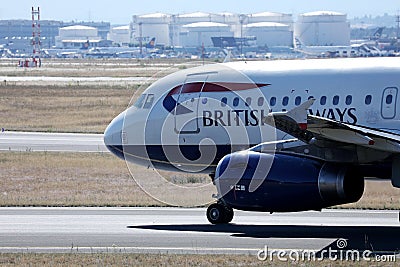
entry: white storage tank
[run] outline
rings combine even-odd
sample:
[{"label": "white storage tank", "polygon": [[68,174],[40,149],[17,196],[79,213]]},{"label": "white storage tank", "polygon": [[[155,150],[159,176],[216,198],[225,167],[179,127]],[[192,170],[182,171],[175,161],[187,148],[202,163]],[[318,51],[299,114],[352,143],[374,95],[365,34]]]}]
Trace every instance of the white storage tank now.
[{"label": "white storage tank", "polygon": [[87,26],[79,25],[73,25],[75,26],[71,26],[60,28],[59,31],[59,35],[61,39],[76,38],[87,38],[96,37],[98,36],[98,32],[97,28]]},{"label": "white storage tank", "polygon": [[169,23],[170,21],[171,15],[163,13],[161,13],[157,12],[159,13],[154,13],[139,15],[134,15],[133,18],[133,22],[136,23],[156,24],[158,24]]},{"label": "white storage tank", "polygon": [[101,39],[98,35],[98,29],[93,27],[86,26],[80,25],[70,26],[64,27],[59,29],[59,35],[55,37],[55,43],[57,47],[64,48],[88,48],[92,46],[97,46]]},{"label": "white storage tank", "polygon": [[257,13],[249,14],[247,17],[247,23],[252,24],[250,23],[265,22],[276,22],[289,25],[291,27],[293,23],[293,19],[291,14],[280,13],[276,12],[259,12],[261,13]]},{"label": "white storage tank", "polygon": [[239,23],[239,15],[237,14],[232,13],[228,12],[224,12],[222,13],[217,13],[216,16],[219,16],[219,21],[213,21],[215,22],[219,22],[231,25],[234,25]]},{"label": "white storage tank", "polygon": [[[176,23],[182,25],[199,22],[209,22],[213,21],[212,18],[212,14],[211,13],[199,12],[192,12],[194,13],[190,13],[180,14],[176,15]],[[214,21],[214,22],[218,22],[216,21]]]},{"label": "white storage tank", "polygon": [[203,45],[207,47],[213,46],[212,42],[211,37],[233,37],[233,33],[231,30],[229,25],[227,24],[215,22],[197,22],[184,25],[183,24],[180,36],[182,46],[191,47],[198,47]]},{"label": "white storage tank", "polygon": [[258,46],[262,46],[275,47],[280,46],[291,47],[293,44],[293,33],[290,26],[286,24],[274,22],[258,22],[254,23],[251,23],[244,26],[244,35],[249,37],[252,36],[256,37],[256,42]]},{"label": "white storage tank", "polygon": [[130,25],[127,25],[123,26],[113,27],[110,31],[108,35],[107,39],[113,41],[113,43],[116,43],[122,45],[126,45],[130,43],[131,42],[130,37],[131,39],[131,33],[132,31]]},{"label": "white storage tank", "polygon": [[152,38],[156,37],[156,43],[160,44],[169,45],[169,27],[171,20],[171,15],[166,14],[162,13],[153,13],[149,14],[141,15],[137,16],[137,15],[133,16],[133,23],[135,31],[134,36],[134,42],[137,43],[139,42],[141,37],[143,42],[149,42]]},{"label": "white storage tank", "polygon": [[342,13],[327,11],[317,11],[301,14],[300,14],[294,28],[294,36],[302,45],[309,46],[346,46],[350,45],[350,25],[347,19],[347,15]]},{"label": "white storage tank", "polygon": [[174,37],[174,44],[184,46],[188,41],[188,27],[184,28],[184,26],[194,23],[205,22],[219,23],[226,24],[230,26],[230,31],[235,31],[235,28],[238,23],[238,15],[228,12],[220,13],[194,12],[192,13],[178,14],[173,16],[173,26],[169,27],[173,32],[169,35]]}]

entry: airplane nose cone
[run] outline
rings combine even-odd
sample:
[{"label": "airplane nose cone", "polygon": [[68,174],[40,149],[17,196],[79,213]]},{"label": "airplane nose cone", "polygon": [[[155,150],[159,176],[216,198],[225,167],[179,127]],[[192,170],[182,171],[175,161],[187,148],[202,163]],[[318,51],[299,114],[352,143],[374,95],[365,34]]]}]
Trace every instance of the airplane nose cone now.
[{"label": "airplane nose cone", "polygon": [[113,121],[109,124],[104,133],[104,143],[109,151],[113,153],[115,155],[122,159],[125,159],[123,150],[122,135],[123,126],[124,124],[125,112],[122,112],[122,113],[112,120]]}]

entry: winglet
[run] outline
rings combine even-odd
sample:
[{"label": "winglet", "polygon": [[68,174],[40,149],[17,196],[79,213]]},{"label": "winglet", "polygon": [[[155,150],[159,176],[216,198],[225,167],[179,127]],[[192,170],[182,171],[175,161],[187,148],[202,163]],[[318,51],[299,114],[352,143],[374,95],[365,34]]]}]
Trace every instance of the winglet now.
[{"label": "winglet", "polygon": [[310,98],[310,99],[298,106],[287,112],[287,116],[291,117],[292,119],[296,121],[300,128],[300,129],[305,130],[307,129],[307,119],[308,109],[312,106],[315,101],[315,99],[314,98]]}]

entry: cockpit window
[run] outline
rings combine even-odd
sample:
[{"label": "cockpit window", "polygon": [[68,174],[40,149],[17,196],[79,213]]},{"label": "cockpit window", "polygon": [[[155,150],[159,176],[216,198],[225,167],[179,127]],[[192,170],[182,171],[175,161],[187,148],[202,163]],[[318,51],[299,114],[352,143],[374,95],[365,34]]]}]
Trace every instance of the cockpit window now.
[{"label": "cockpit window", "polygon": [[145,102],[143,106],[144,109],[148,109],[151,108],[152,105],[154,100],[154,94],[148,94]]},{"label": "cockpit window", "polygon": [[141,108],[143,105],[146,95],[147,94],[142,94],[137,100],[134,104],[133,106],[135,106],[137,108]]}]

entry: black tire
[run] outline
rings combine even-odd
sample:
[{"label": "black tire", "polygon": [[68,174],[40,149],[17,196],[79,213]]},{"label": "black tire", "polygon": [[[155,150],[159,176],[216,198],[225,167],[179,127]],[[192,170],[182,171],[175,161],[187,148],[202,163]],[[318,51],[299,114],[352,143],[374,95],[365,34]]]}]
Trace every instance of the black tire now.
[{"label": "black tire", "polygon": [[207,218],[210,223],[215,224],[219,224],[223,222],[224,216],[224,208],[222,205],[218,204],[213,204],[209,206],[207,210]]},{"label": "black tire", "polygon": [[207,218],[210,223],[215,224],[229,223],[233,218],[234,213],[232,208],[216,203],[209,206],[207,210]]},{"label": "black tire", "polygon": [[232,220],[234,216],[234,212],[232,208],[230,207],[226,207],[225,205],[225,218],[224,223],[230,223]]}]

